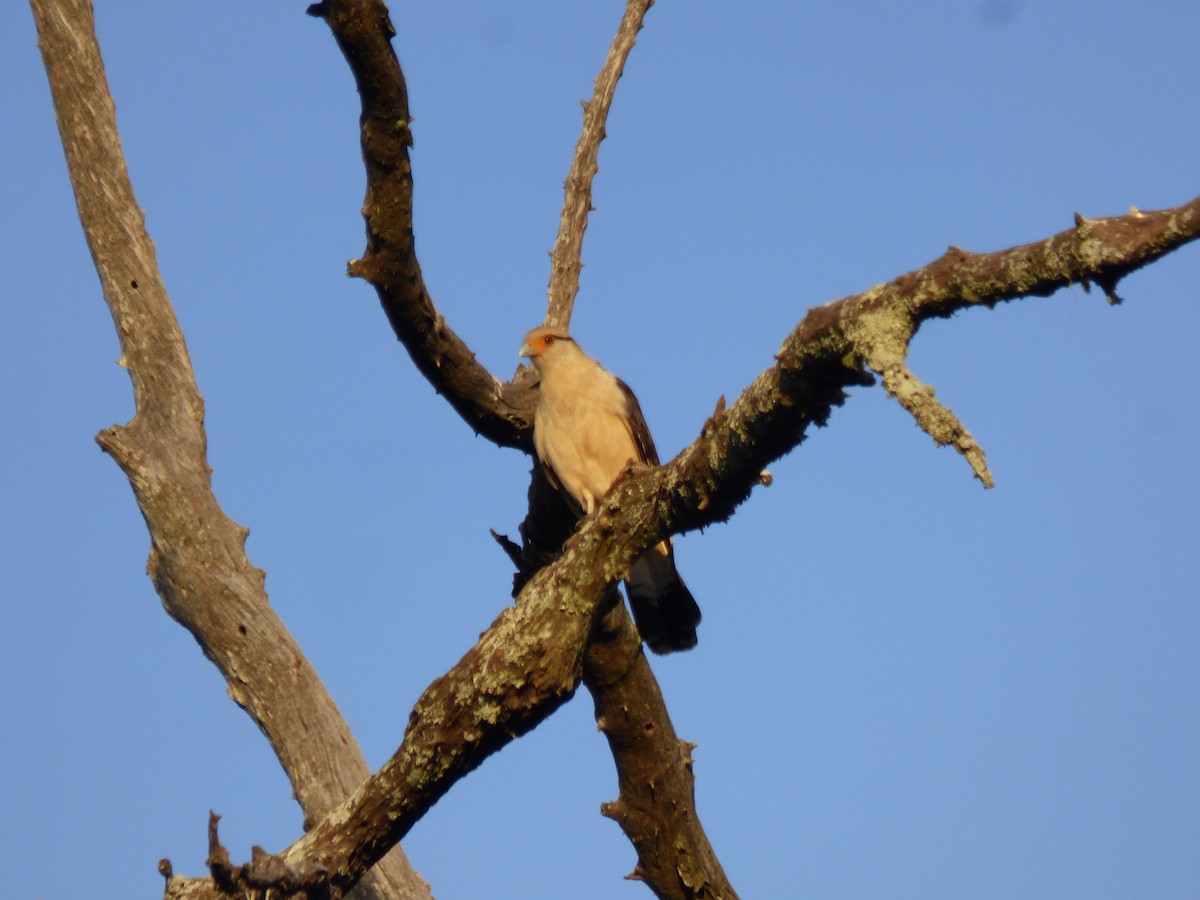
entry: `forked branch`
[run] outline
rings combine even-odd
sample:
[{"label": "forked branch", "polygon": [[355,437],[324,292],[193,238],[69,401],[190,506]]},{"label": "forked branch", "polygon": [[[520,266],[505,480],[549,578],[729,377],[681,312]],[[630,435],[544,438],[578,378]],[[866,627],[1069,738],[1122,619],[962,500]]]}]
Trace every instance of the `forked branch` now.
[{"label": "forked branch", "polygon": [[[413,712],[404,746],[348,802],[281,856],[286,863],[299,868],[301,860],[316,861],[336,885],[348,885],[381,849],[400,837],[451,784],[508,741],[548,716],[578,685],[586,646],[612,583],[623,574],[631,559],[667,536],[725,520],[759,482],[762,468],[803,441],[808,426],[823,423],[845,397],[844,389],[871,380],[863,368],[873,333],[891,327],[911,333],[921,321],[969,306],[1052,292],[1057,286],[1086,279],[1114,287],[1124,274],[1200,235],[1200,198],[1178,209],[1094,222],[1087,257],[1068,249],[1077,237],[1070,231],[1042,243],[974,257],[957,252],[887,284],[810,311],[780,350],[777,363],[757,377],[732,406],[708,419],[698,439],[666,465],[625,477],[568,541],[561,559],[540,571],[523,590],[516,609],[506,611],[455,668],[431,687]],[[862,318],[879,317],[864,336]]]}]

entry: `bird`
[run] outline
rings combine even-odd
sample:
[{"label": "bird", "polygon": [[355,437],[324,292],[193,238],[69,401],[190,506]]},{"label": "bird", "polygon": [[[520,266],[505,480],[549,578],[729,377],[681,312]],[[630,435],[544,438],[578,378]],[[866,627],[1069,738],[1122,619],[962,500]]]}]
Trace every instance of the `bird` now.
[{"label": "bird", "polygon": [[[659,466],[659,457],[637,400],[630,388],[584,352],[564,328],[543,325],[527,333],[519,355],[529,359],[539,379],[534,419],[534,444],[537,455],[552,485],[563,493],[576,516],[590,515],[621,473],[632,463]],[[701,619],[700,608],[676,570],[672,542],[668,539],[649,549],[633,562],[624,586],[641,639],[653,652],[663,654],[690,649],[697,644],[696,629]]]}]

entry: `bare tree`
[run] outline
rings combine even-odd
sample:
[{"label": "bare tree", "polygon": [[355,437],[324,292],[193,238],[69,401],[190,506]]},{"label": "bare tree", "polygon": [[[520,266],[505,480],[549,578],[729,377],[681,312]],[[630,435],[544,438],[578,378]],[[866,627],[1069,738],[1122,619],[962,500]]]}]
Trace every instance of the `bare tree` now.
[{"label": "bare tree", "polygon": [[[612,587],[640,553],[666,537],[726,520],[766,477],[764,467],[800,444],[810,426],[823,424],[851,387],[877,378],[937,443],[956,448],[985,486],[992,482],[983,451],[960,421],[906,366],[909,343],[922,322],[972,307],[1049,294],[1066,285],[1096,286],[1115,304],[1120,279],[1200,235],[1200,198],[1170,210],[1091,220],[1076,216],[1075,227],[1035,243],[983,255],[953,249],[932,264],[880,286],[809,311],[783,342],[776,361],[727,406],[723,398],[692,444],[659,469],[630,471],[594,514],[575,526],[535,467],[521,543],[499,539],[518,568],[516,597],[454,667],[430,685],[414,707],[399,750],[373,775],[318,676],[266,601],[262,574],[244,556],[246,530],[225,516],[211,490],[201,396],[127,175],[87,0],[32,0],[79,212],[133,384],[137,413],[130,423],[101,432],[97,440],[128,477],[151,536],[149,573],[169,613],[192,633],[274,749],[304,811],[306,835],[277,856],[257,851],[249,864],[232,863],[211,821],[208,877],[177,876],[163,863],[167,897],[278,896],[428,897],[428,888],[406,863],[398,843],[437,800],[488,756],[545,720],[583,684],[591,694],[620,779],[620,798],[604,810],[622,826],[638,853],[637,876],[663,898],[736,896],[704,834],[695,809],[689,745],[677,737],[635,630]],[[487,371],[436,310],[424,281],[413,243],[410,115],[404,78],[390,42],[394,31],[382,2],[329,0],[309,9],[327,22],[355,78],[362,102],[361,141],[367,176],[367,247],[349,271],[374,286],[391,326],[418,368],[475,432],[498,445],[529,452],[534,389],[527,371],[507,382]],[[599,147],[617,82],[652,0],[630,0],[589,104],[567,183],[560,232],[555,246],[546,321],[569,324]]]}]

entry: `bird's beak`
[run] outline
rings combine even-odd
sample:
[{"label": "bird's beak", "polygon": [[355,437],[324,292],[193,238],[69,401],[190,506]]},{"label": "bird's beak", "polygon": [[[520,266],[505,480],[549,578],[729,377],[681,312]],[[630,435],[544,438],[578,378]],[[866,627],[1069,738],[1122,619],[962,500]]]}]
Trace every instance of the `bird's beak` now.
[{"label": "bird's beak", "polygon": [[532,348],[530,348],[528,344],[523,343],[518,354],[519,358],[532,358],[533,354]]}]

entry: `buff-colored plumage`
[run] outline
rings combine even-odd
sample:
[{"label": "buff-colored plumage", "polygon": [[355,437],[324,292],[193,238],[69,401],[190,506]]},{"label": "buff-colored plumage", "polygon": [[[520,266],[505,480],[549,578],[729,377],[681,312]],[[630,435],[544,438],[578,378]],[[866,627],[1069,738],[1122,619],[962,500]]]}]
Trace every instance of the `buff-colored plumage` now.
[{"label": "buff-colored plumage", "polygon": [[[520,354],[530,359],[540,378],[534,425],[534,448],[556,487],[562,489],[578,514],[590,514],[622,471],[632,463],[658,465],[657,453],[636,399],[627,386],[584,353],[566,332],[546,325],[527,334]],[[670,541],[664,541],[634,561],[625,586],[642,638],[653,651],[663,653],[694,647],[700,611],[676,570]]]}]

